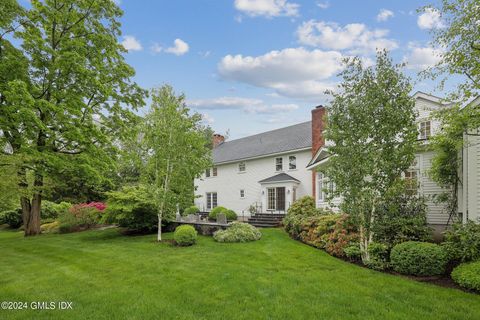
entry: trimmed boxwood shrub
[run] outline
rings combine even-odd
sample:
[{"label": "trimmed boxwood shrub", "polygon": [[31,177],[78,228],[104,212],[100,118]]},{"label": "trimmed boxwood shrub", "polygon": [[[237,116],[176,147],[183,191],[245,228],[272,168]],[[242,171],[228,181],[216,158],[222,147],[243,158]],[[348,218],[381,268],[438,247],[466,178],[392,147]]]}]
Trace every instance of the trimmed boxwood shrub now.
[{"label": "trimmed boxwood shrub", "polygon": [[420,276],[427,276],[440,275],[444,273],[448,258],[446,253],[441,246],[432,243],[409,241],[394,246],[391,252],[390,257],[391,264],[394,270],[399,273]]},{"label": "trimmed boxwood shrub", "polygon": [[234,211],[221,206],[219,206],[214,208],[209,212],[209,216],[208,214],[209,219],[216,220],[219,213],[224,213],[228,221],[229,220],[235,220],[237,219],[237,215]]},{"label": "trimmed boxwood shrub", "polygon": [[474,261],[476,262],[465,263],[460,265],[453,270],[451,274],[452,279],[458,284],[463,287],[469,289],[480,291],[480,261]]},{"label": "trimmed boxwood shrub", "polygon": [[242,242],[255,241],[261,239],[261,232],[255,227],[249,224],[245,223],[237,222],[233,222],[229,228],[225,230],[220,230],[214,233],[213,237],[216,241],[221,242]]},{"label": "trimmed boxwood shrub", "polygon": [[175,229],[174,234],[174,239],[177,245],[180,246],[190,246],[196,243],[197,236],[197,232],[192,225],[180,225]]},{"label": "trimmed boxwood shrub", "polygon": [[196,206],[192,206],[187,208],[183,211],[183,215],[186,216],[192,214],[194,215],[195,214],[199,212],[200,211],[198,207]]}]

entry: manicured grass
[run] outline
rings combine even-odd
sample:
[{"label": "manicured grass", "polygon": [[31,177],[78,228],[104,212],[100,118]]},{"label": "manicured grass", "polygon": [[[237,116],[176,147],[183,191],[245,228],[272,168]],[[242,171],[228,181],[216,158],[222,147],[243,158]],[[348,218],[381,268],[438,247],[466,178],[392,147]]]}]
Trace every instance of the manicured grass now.
[{"label": "manicured grass", "polygon": [[174,247],[167,243],[156,244],[154,235],[131,237],[120,236],[116,229],[61,235],[44,235],[34,238],[23,238],[20,232],[0,231],[0,301],[73,301],[73,310],[27,311],[0,310],[0,319],[383,319],[480,319],[480,296],[453,289],[443,288],[373,271],[343,262],[321,251],[292,240],[280,229],[263,229],[263,239],[254,243],[234,244],[215,243],[211,237],[201,237],[194,247]]}]

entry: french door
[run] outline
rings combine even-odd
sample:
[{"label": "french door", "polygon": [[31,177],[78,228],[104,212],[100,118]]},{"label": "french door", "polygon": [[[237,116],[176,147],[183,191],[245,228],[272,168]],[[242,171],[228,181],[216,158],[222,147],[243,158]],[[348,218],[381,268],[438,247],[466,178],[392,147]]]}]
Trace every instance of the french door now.
[{"label": "french door", "polygon": [[285,187],[277,187],[275,188],[267,188],[267,197],[268,195],[267,204],[267,208],[268,210],[281,211],[285,211],[286,206]]}]

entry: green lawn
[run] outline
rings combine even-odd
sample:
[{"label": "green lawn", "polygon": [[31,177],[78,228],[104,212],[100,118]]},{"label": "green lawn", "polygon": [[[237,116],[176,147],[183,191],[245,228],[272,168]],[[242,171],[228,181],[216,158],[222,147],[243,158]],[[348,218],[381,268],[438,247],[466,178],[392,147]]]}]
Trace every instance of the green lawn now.
[{"label": "green lawn", "polygon": [[20,232],[0,231],[0,301],[73,301],[73,310],[26,311],[0,310],[0,319],[363,319],[480,319],[480,296],[453,289],[442,288],[368,270],[334,258],[321,251],[292,240],[282,231],[277,229],[263,229],[263,239],[254,243],[238,244],[219,244],[209,237],[200,237],[198,245],[179,249],[166,243],[156,244],[154,235],[131,237],[122,236],[114,229],[63,235],[44,235],[34,238],[24,238]]}]

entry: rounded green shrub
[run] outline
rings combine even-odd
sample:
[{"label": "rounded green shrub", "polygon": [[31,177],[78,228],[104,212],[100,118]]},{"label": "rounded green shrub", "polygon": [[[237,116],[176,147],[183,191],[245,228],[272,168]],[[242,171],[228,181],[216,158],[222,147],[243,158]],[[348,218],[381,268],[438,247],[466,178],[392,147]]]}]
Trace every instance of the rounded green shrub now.
[{"label": "rounded green shrub", "polygon": [[224,213],[227,219],[228,220],[235,220],[237,219],[237,215],[234,211],[221,206],[220,206],[213,208],[209,213],[208,217],[212,220],[216,220],[219,213]]},{"label": "rounded green shrub", "polygon": [[177,245],[180,246],[190,246],[196,243],[197,236],[197,232],[192,225],[180,225],[175,229],[174,234],[174,239]]},{"label": "rounded green shrub", "polygon": [[451,276],[454,281],[461,286],[465,288],[480,291],[480,261],[474,261],[476,262],[465,263],[461,264],[452,271]]},{"label": "rounded green shrub", "polygon": [[200,211],[198,207],[196,206],[192,206],[187,208],[183,211],[183,215],[186,216],[191,214],[193,215],[199,212]]},{"label": "rounded green shrub", "polygon": [[480,225],[473,222],[474,221],[470,221],[465,224],[455,224],[452,229],[446,231],[445,236],[445,242],[442,244],[448,254],[450,259],[463,262],[474,261],[480,259]]},{"label": "rounded green shrub", "polygon": [[361,251],[360,247],[358,243],[357,243],[349,245],[345,248],[344,249],[345,256],[350,260],[353,261],[359,261],[361,258]]},{"label": "rounded green shrub", "polygon": [[225,230],[220,230],[214,233],[213,237],[215,241],[222,242],[244,242],[255,241],[260,239],[262,235],[260,231],[255,227],[249,224],[245,223],[237,222],[233,222],[230,227]]},{"label": "rounded green shrub", "polygon": [[19,228],[23,223],[22,214],[22,210],[20,209],[16,209],[14,210],[10,210],[4,211],[0,213],[0,224],[6,224],[10,226],[12,228]]},{"label": "rounded green shrub", "polygon": [[448,261],[447,255],[441,246],[432,243],[409,241],[394,246],[391,252],[390,257],[391,264],[394,270],[399,273],[420,276],[425,276],[440,275],[444,273],[446,265]]}]

